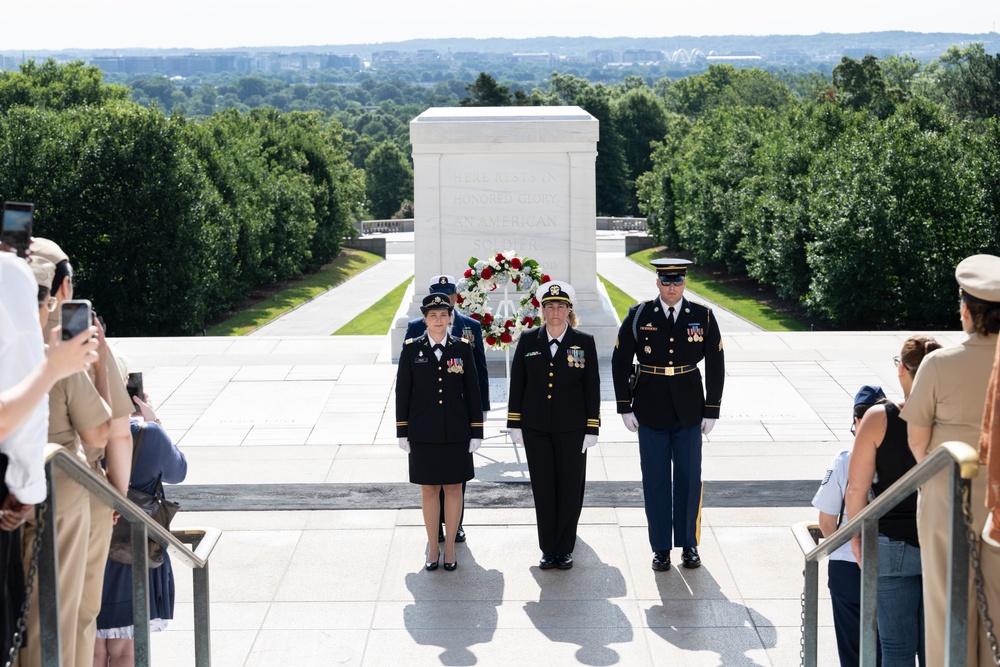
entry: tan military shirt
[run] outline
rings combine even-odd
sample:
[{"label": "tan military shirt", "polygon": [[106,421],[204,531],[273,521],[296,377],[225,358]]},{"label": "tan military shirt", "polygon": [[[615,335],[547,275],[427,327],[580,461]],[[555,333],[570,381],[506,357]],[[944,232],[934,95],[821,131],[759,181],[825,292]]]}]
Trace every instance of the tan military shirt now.
[{"label": "tan military shirt", "polygon": [[984,414],[985,400],[998,339],[997,335],[985,336],[971,335],[967,341],[953,347],[936,350],[924,358],[917,371],[911,392],[900,415],[910,424],[932,428],[929,452],[944,442],[955,440],[967,443],[975,447],[979,441]]},{"label": "tan military shirt", "polygon": [[80,372],[58,381],[49,393],[49,422],[48,439],[73,451],[83,463],[87,461],[78,431],[96,428],[110,418],[110,410],[85,372]]}]

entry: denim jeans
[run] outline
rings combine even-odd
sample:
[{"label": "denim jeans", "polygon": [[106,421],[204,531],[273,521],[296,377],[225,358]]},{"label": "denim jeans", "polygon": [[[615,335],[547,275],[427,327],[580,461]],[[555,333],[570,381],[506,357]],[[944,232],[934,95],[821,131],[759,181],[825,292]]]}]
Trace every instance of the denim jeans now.
[{"label": "denim jeans", "polygon": [[893,667],[900,666],[913,667],[915,655],[921,667],[925,666],[924,645],[924,626],[921,559],[920,549],[902,541],[893,540],[882,534],[878,535],[878,606],[877,617],[883,667]]}]

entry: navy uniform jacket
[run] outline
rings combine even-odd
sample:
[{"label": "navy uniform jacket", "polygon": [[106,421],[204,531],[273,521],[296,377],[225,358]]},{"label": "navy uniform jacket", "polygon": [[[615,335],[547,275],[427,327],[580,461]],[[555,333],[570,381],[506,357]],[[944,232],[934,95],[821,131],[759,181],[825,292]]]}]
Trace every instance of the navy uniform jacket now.
[{"label": "navy uniform jacket", "polygon": [[412,442],[423,443],[468,442],[471,438],[483,438],[483,411],[481,406],[477,376],[470,344],[454,336],[447,336],[441,360],[437,360],[428,337],[426,333],[415,339],[407,340],[402,351],[397,369],[396,392],[396,425],[397,437],[406,437]]},{"label": "navy uniform jacket", "polygon": [[594,337],[568,326],[557,355],[552,358],[548,337],[543,326],[522,332],[512,360],[507,428],[525,428],[552,433],[566,432],[584,429],[587,434],[598,435],[600,423],[600,382],[597,352]]},{"label": "navy uniform jacket", "polygon": [[[481,324],[475,320],[462,314],[455,309],[451,335],[461,338],[472,338],[474,358],[479,382],[481,403],[484,411],[490,410],[489,389],[489,380],[481,328]],[[416,318],[408,322],[405,339],[417,338],[426,331],[426,324],[422,318]]]},{"label": "navy uniform jacket", "polygon": [[[696,426],[704,418],[718,419],[719,415],[725,375],[723,347],[720,330],[711,310],[703,305],[683,299],[678,305],[675,325],[668,330],[667,317],[660,300],[656,298],[645,303],[636,327],[637,339],[633,335],[633,323],[640,304],[633,305],[620,327],[612,359],[613,382],[619,414],[634,412],[639,423],[645,426],[666,430],[673,428],[676,420],[684,427]],[[705,359],[705,387],[703,391],[701,373],[696,367],[690,372],[670,376],[640,372],[633,401],[629,400],[628,379],[632,369],[633,357],[641,364],[664,368],[692,366]]]}]

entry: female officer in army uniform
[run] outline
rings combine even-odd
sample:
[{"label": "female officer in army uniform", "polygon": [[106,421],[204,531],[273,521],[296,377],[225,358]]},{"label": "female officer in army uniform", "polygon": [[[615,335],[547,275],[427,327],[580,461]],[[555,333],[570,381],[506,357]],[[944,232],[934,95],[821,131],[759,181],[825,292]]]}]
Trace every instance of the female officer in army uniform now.
[{"label": "female officer in army uniform", "polygon": [[597,354],[593,336],[574,329],[576,317],[572,310],[575,290],[567,283],[552,281],[540,285],[536,293],[540,298],[545,326],[522,333],[512,361],[507,423],[513,441],[525,447],[535,506],[542,569],[572,569],[578,521],[582,509],[586,472],[586,449],[597,443],[600,420],[600,384]]},{"label": "female officer in army uniform", "polygon": [[[638,431],[644,500],[650,543],[654,554],[652,569],[662,571],[670,570],[670,550],[673,545],[682,546],[682,562],[686,568],[697,568],[702,564],[697,549],[700,536],[702,436],[708,434],[719,416],[724,380],[724,356],[720,330],[711,309],[683,298],[688,259],[660,259],[651,262],[657,273],[658,298],[633,306],[621,325],[612,358],[613,379],[618,411],[629,431]],[[633,371],[633,357],[640,363],[632,397],[630,389],[630,377]],[[705,394],[697,364],[703,359],[705,363]]]},{"label": "female officer in army uniform", "polygon": [[441,550],[437,541],[440,507],[439,494],[443,487],[446,531],[444,570],[456,570],[455,538],[462,509],[462,484],[474,477],[472,454],[481,444],[483,433],[483,413],[473,353],[467,341],[448,334],[452,307],[447,295],[431,294],[423,299],[421,308],[427,327],[425,335],[406,341],[399,360],[396,385],[396,415],[399,446],[409,453],[409,482],[421,485],[423,516],[429,544],[425,570],[437,570]]}]

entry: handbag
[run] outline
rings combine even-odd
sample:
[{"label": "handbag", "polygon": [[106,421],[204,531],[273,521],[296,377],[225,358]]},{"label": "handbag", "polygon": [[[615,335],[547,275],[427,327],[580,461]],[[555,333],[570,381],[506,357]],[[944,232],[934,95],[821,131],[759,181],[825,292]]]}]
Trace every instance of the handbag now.
[{"label": "handbag", "polygon": [[[153,494],[146,493],[130,487],[127,493],[129,499],[165,529],[169,530],[172,519],[179,509],[179,503],[167,500],[164,495],[162,481],[159,476]],[[113,529],[109,554],[109,559],[115,562],[132,565],[131,524],[125,517],[120,517]],[[164,563],[163,546],[152,537],[148,541],[148,560],[149,568],[157,568]],[[132,465],[134,470],[143,442],[146,425],[142,425],[133,436],[133,450]]]}]

